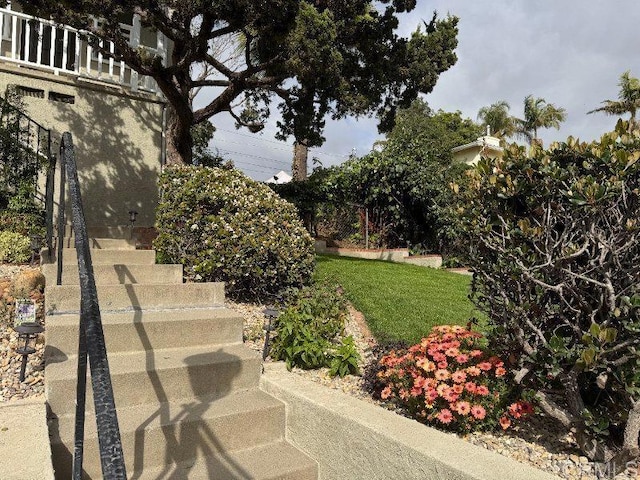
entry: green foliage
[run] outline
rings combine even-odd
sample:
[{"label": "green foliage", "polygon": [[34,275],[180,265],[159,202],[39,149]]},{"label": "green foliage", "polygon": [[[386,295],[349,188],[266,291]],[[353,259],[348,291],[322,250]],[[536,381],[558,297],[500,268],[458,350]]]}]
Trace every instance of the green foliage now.
[{"label": "green foliage", "polygon": [[[616,131],[603,136],[599,142],[581,143],[571,138],[546,150],[534,146],[528,155],[524,147],[511,146],[500,160],[482,160],[471,174],[471,181],[461,192],[458,213],[462,218],[470,251],[469,260],[474,273],[472,293],[475,304],[488,315],[491,333],[489,342],[497,351],[510,358],[514,368],[520,369],[523,386],[538,390],[540,396],[549,388],[561,391],[572,426],[578,430],[582,448],[590,458],[602,457],[607,450],[621,445],[627,419],[640,397],[640,377],[638,370],[640,343],[640,187],[640,130],[629,131],[627,122],[619,122]],[[608,444],[600,442],[597,453],[588,441],[601,439],[605,433],[611,437]]]},{"label": "green foliage", "polygon": [[164,263],[182,263],[185,267],[185,274],[189,279],[199,281],[224,281],[229,296],[257,300],[274,296],[284,289],[301,286],[309,282],[314,266],[313,241],[299,221],[294,207],[281,199],[267,187],[249,179],[239,172],[231,169],[199,167],[166,168],[160,179],[161,199],[157,209],[156,224],[158,235],[154,243],[160,261]]},{"label": "green foliage", "polygon": [[0,231],[0,262],[13,263],[17,264],[24,263],[30,260],[31,256],[31,243],[29,238],[19,233],[8,231]]},{"label": "green foliage", "polygon": [[517,133],[524,137],[531,143],[538,140],[538,129],[543,128],[554,128],[559,129],[562,122],[566,120],[566,110],[546,102],[543,98],[536,98],[529,94],[524,101],[524,119],[517,120]]},{"label": "green foliage", "polygon": [[193,141],[192,152],[192,161],[193,165],[209,167],[221,167],[225,159],[213,153],[209,147],[209,143],[213,137],[215,131],[215,127],[209,121],[205,121],[191,127],[191,133]]},{"label": "green foliage", "polygon": [[451,148],[470,142],[482,134],[482,129],[470,120],[462,118],[459,112],[432,112],[424,101],[417,100],[407,109],[399,112],[395,128],[390,132],[381,149],[361,158],[352,158],[330,174],[329,181],[333,189],[334,203],[343,204],[348,202],[365,206],[371,210],[370,218],[376,217],[377,227],[372,233],[384,235],[382,243],[388,247],[405,247],[409,244],[421,244],[431,251],[440,251],[443,244],[449,244],[451,222],[446,207],[453,199],[448,185],[457,179],[466,166],[452,163]]},{"label": "green foliage", "polygon": [[[162,0],[155,2],[127,2],[31,0],[22,5],[27,12],[68,24],[78,29],[95,31],[97,35],[118,45],[118,60],[123,59],[134,70],[154,78],[175,113],[167,131],[168,163],[191,163],[191,126],[222,112],[231,114],[238,124],[258,132],[276,103],[281,115],[278,134],[281,138],[290,136],[311,146],[321,145],[326,115],[333,118],[378,114],[381,131],[389,131],[393,126],[396,109],[409,105],[419,94],[432,92],[439,75],[456,63],[457,17],[439,19],[435,16],[407,38],[398,34],[400,17],[416,8],[416,2],[346,0],[337,2],[281,0],[267,2],[216,0],[201,2]],[[170,68],[156,55],[131,43],[120,27],[120,20],[135,10],[139,14],[143,28],[171,33]],[[192,100],[201,88],[214,87],[218,92],[208,96],[209,102],[194,110]],[[94,47],[106,55],[112,55],[105,42],[95,42]],[[94,23],[95,16],[104,19],[97,28]]]},{"label": "green foliage", "polygon": [[276,360],[284,360],[290,370],[294,366],[306,369],[315,369],[323,367],[330,367],[330,376],[352,374],[358,373],[359,355],[351,337],[343,338],[344,326],[348,314],[345,301],[335,288],[320,284],[297,291],[285,311],[280,314],[274,323],[276,334],[271,349],[271,357]]},{"label": "green foliage", "polygon": [[636,113],[640,106],[640,80],[636,77],[631,76],[630,71],[626,71],[620,77],[619,85],[620,89],[618,96],[618,100],[605,100],[602,102],[603,106],[587,112],[589,114],[596,112],[603,112],[610,115],[620,116],[630,113],[630,125],[635,127]]},{"label": "green foliage", "polygon": [[45,237],[45,223],[44,212],[41,206],[35,203],[37,176],[46,165],[44,159],[39,160],[28,145],[35,140],[31,137],[34,131],[29,131],[29,124],[25,121],[24,108],[20,97],[10,88],[6,93],[6,99],[0,99],[0,230],[12,231],[27,236],[36,236]]}]

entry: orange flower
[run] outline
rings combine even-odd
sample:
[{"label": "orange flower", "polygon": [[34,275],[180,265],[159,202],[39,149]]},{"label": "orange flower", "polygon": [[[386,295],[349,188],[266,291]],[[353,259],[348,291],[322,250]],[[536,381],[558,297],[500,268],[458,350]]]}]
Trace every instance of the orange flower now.
[{"label": "orange flower", "polygon": [[511,423],[508,417],[504,416],[500,418],[499,422],[502,429],[505,430],[511,425]]},{"label": "orange flower", "polygon": [[496,378],[497,377],[501,377],[505,375],[506,373],[506,369],[503,367],[497,367],[495,371]]},{"label": "orange flower", "polygon": [[467,382],[465,385],[466,390],[471,393],[475,393],[476,391],[477,386],[476,385],[474,382]]},{"label": "orange flower", "polygon": [[453,347],[450,347],[445,351],[445,355],[450,357],[454,357],[458,356],[459,352],[458,348]]},{"label": "orange flower", "polygon": [[482,356],[483,352],[480,350],[479,350],[475,349],[477,350],[473,350],[470,352],[470,356],[474,358],[481,356]]},{"label": "orange flower", "polygon": [[480,405],[473,405],[471,408],[471,413],[474,418],[478,420],[481,420],[485,418],[486,414],[486,410]]},{"label": "orange flower", "polygon": [[435,364],[427,359],[426,357],[422,357],[416,362],[416,366],[422,369],[426,372],[430,372],[435,370],[436,368]]},{"label": "orange flower", "polygon": [[452,421],[453,417],[453,416],[452,412],[448,409],[442,409],[437,416],[437,418],[441,423],[448,424]]},{"label": "orange flower", "polygon": [[461,415],[465,415],[469,414],[471,410],[471,406],[469,402],[464,401],[462,402],[458,402],[456,405],[456,412]]},{"label": "orange flower", "polygon": [[434,376],[437,380],[441,381],[446,380],[450,377],[450,373],[446,370],[444,369],[440,369],[435,371]]},{"label": "orange flower", "polygon": [[448,362],[446,361],[441,361],[437,363],[437,367],[440,369],[446,369],[448,366]]},{"label": "orange flower", "polygon": [[459,370],[455,372],[454,372],[451,377],[454,382],[457,383],[461,383],[465,382],[466,378],[466,374],[463,370]]},{"label": "orange flower", "polygon": [[474,366],[471,366],[466,369],[467,374],[471,375],[472,376],[478,376],[481,372],[481,371],[478,367]]},{"label": "orange flower", "polygon": [[399,390],[399,395],[402,400],[407,400],[409,397],[409,391],[403,388]]},{"label": "orange flower", "polygon": [[438,397],[438,393],[435,389],[431,388],[430,388],[425,391],[425,400],[430,404],[434,402]]},{"label": "orange flower", "polygon": [[460,384],[456,384],[451,387],[456,394],[462,394],[464,390],[464,386]]},{"label": "orange flower", "polygon": [[383,400],[389,398],[392,394],[391,388],[388,386],[384,388],[381,393],[381,397]]}]

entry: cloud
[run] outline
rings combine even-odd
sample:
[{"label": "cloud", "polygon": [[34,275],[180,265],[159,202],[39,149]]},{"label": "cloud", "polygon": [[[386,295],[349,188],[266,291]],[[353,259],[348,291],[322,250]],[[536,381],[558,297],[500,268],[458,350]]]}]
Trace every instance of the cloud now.
[{"label": "cloud", "polygon": [[[442,18],[448,13],[460,17],[459,28],[458,63],[442,74],[433,92],[425,97],[432,108],[450,111],[460,110],[464,116],[475,119],[479,108],[503,99],[510,103],[512,115],[522,116],[524,96],[532,94],[567,110],[568,118],[559,131],[551,129],[540,132],[545,144],[555,140],[564,140],[570,135],[586,140],[591,140],[612,129],[616,120],[603,114],[586,115],[587,111],[597,108],[603,100],[617,98],[619,75],[629,69],[633,75],[639,77],[637,20],[640,16],[640,3],[636,0],[620,0],[609,2],[594,0],[530,1],[495,0],[488,2],[473,0],[418,0],[417,8],[401,20],[400,31],[405,37],[430,18],[435,9]],[[219,148],[233,141],[240,144],[228,149],[245,155],[234,154],[239,167],[255,170],[246,172],[255,178],[263,179],[282,169],[289,171],[292,157],[292,144],[274,143],[276,115],[262,134],[251,138],[238,135],[231,120],[218,115],[211,120],[215,125],[233,133],[219,130],[215,137]],[[328,120],[325,132],[326,143],[310,155],[319,157],[325,166],[341,163],[355,147],[357,155],[367,154],[378,137],[375,119],[348,119],[337,122]]]}]

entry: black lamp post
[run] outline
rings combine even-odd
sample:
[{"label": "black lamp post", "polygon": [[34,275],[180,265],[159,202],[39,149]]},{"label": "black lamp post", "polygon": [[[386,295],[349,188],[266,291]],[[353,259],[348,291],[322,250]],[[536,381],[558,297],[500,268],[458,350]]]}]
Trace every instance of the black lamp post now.
[{"label": "black lamp post", "polygon": [[263,362],[269,354],[270,346],[269,344],[270,340],[270,332],[274,330],[272,326],[272,320],[278,317],[280,312],[272,307],[269,307],[262,311],[267,319],[267,323],[264,328],[265,332],[265,341],[263,351]]},{"label": "black lamp post", "polygon": [[129,217],[130,227],[133,229],[138,213],[136,210],[130,210],[128,211]]},{"label": "black lamp post", "polygon": [[[18,333],[18,347],[15,351],[22,356],[22,359],[19,382],[24,382],[28,355],[35,353],[35,340],[40,333],[44,332],[44,327],[34,322],[24,322],[13,329]],[[31,346],[31,341],[34,341],[33,346]],[[21,341],[23,345],[19,345]]]}]

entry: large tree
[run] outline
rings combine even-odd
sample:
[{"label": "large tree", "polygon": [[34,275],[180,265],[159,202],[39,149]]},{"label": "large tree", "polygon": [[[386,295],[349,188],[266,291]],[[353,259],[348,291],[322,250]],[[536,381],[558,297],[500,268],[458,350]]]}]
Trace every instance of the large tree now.
[{"label": "large tree", "polygon": [[560,125],[566,118],[566,110],[553,104],[549,103],[543,98],[536,98],[529,94],[524,101],[524,119],[517,120],[517,132],[531,144],[535,142],[540,142],[538,135],[538,129],[543,128],[554,128],[559,129]]},{"label": "large tree", "polygon": [[586,113],[590,114],[596,112],[604,112],[610,115],[620,116],[629,113],[630,115],[629,127],[632,128],[636,123],[636,113],[640,106],[640,79],[631,76],[629,71],[625,71],[620,77],[619,85],[620,89],[618,96],[618,100],[605,100],[601,103],[604,105]]},{"label": "large tree", "polygon": [[[269,114],[269,106],[275,99],[281,112],[280,137],[292,136],[310,146],[323,144],[322,132],[327,114],[334,118],[377,113],[382,131],[393,127],[396,108],[408,105],[421,92],[431,92],[439,75],[455,63],[457,20],[454,16],[440,21],[434,16],[423,31],[417,31],[408,39],[397,35],[398,15],[413,10],[416,0],[383,0],[375,2],[363,0],[208,0],[117,1],[113,0],[30,0],[26,5],[29,11],[84,30],[115,43],[115,60],[122,60],[140,74],[153,77],[172,108],[167,135],[167,162],[172,163],[189,163],[191,158],[191,126],[222,112],[230,112],[239,124],[257,130]],[[139,16],[143,27],[159,30],[172,42],[169,60],[165,66],[160,58],[131,45],[119,26],[119,18],[132,11]],[[213,88],[212,100],[195,110],[190,102],[192,90],[204,87]],[[215,48],[221,42],[234,44],[235,53],[231,56],[229,49]],[[243,111],[235,112],[234,107],[241,99],[246,100]],[[105,20],[96,25],[92,20],[96,16]],[[212,72],[210,76],[202,78],[203,69]]]}]

